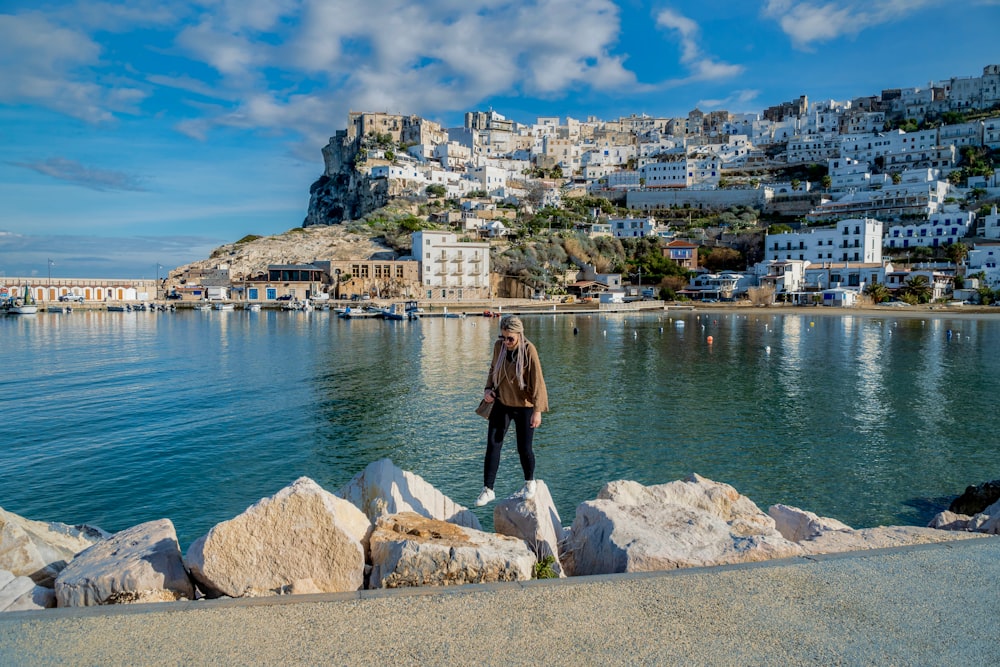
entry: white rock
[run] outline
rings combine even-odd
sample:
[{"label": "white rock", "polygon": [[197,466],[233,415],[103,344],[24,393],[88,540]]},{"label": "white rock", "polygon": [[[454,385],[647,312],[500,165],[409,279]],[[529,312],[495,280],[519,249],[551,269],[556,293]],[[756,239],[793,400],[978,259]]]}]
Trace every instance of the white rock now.
[{"label": "white rock", "polygon": [[532,550],[539,561],[550,555],[555,559],[552,569],[560,578],[565,576],[559,561],[559,545],[566,535],[558,513],[546,484],[541,480],[536,480],[536,492],[533,498],[528,500],[518,495],[512,496],[497,503],[494,509],[494,529],[498,534],[519,538],[525,541]]},{"label": "white rock", "polygon": [[987,534],[996,534],[1000,533],[1000,500],[985,509],[980,513],[973,516],[968,525],[968,529],[977,532]]},{"label": "white rock", "polygon": [[820,517],[814,513],[797,508],[781,504],[771,505],[767,513],[775,522],[776,529],[787,539],[794,542],[799,542],[812,539],[828,531],[852,531],[851,527],[835,519]]},{"label": "white rock", "polygon": [[215,596],[248,597],[295,592],[341,592],[359,590],[364,584],[365,546],[372,527],[368,519],[357,507],[325,490],[310,478],[302,477],[273,496],[261,500],[233,519],[218,524],[189,547],[184,562],[207,595]]},{"label": "white rock", "polygon": [[349,501],[362,510],[374,524],[380,516],[409,512],[413,512],[432,519],[437,519],[480,530],[481,526],[477,517],[465,507],[456,503],[419,476],[399,468],[387,457],[370,464],[337,492],[338,496]]},{"label": "white rock", "polygon": [[82,552],[60,572],[55,581],[55,590],[59,607],[73,607],[140,602],[172,601],[179,599],[193,599],[193,587],[183,565],[174,527],[169,518],[144,523],[120,532]]},{"label": "white rock", "polygon": [[535,556],[524,541],[515,538],[491,534],[443,521],[427,518],[411,512],[379,518],[371,538],[372,567],[369,588],[390,588],[431,585],[436,586],[527,580],[532,577]]},{"label": "white rock", "polygon": [[692,475],[685,480],[649,487],[630,481],[609,482],[599,493],[598,499],[581,503],[563,550],[561,562],[569,575],[582,575],[661,570],[757,561],[794,556],[802,553],[801,547],[785,539],[775,528],[773,519],[762,512],[752,501],[738,493],[733,487]]},{"label": "white rock", "polygon": [[75,526],[54,522],[50,523],[30,520],[0,508],[0,569],[8,570],[16,576],[29,576],[37,583],[43,586],[51,587],[57,574],[78,553],[110,535],[99,528],[85,525]]},{"label": "white rock", "polygon": [[26,611],[50,608],[56,605],[55,595],[52,589],[36,585],[32,579],[26,576],[16,576],[5,570],[0,570],[0,612]]},{"label": "white rock", "polygon": [[949,511],[943,511],[935,515],[929,523],[928,527],[940,530],[961,531],[965,531],[969,529],[970,517],[967,515],[959,514]]},{"label": "white rock", "polygon": [[928,544],[967,539],[984,538],[984,535],[966,532],[958,532],[913,526],[884,526],[850,531],[827,531],[811,540],[805,541],[800,544],[806,555],[813,555],[873,549]]}]

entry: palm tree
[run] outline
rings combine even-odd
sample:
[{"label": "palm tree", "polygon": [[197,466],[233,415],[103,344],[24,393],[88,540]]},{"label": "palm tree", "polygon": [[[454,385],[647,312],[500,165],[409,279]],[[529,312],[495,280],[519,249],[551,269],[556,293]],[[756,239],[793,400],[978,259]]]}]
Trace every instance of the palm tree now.
[{"label": "palm tree", "polygon": [[914,297],[918,303],[929,303],[932,293],[932,289],[926,276],[920,275],[915,275],[906,280],[903,290],[905,293]]},{"label": "palm tree", "polygon": [[882,303],[890,300],[891,294],[889,290],[883,283],[873,282],[865,286],[863,293],[867,296],[871,297],[874,303]]},{"label": "palm tree", "polygon": [[946,246],[945,251],[948,259],[958,267],[968,255],[968,248],[963,242],[956,242]]}]

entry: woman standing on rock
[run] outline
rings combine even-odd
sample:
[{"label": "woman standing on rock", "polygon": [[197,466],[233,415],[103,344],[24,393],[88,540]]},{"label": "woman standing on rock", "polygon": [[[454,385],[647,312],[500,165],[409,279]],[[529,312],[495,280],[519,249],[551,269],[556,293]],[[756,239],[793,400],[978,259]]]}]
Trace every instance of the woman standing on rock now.
[{"label": "woman standing on rock", "polygon": [[534,431],[540,426],[543,412],[548,410],[548,396],[536,347],[524,336],[524,323],[516,316],[505,316],[500,323],[501,334],[493,347],[493,354],[484,393],[484,401],[493,404],[488,423],[486,452],[484,466],[484,486],[476,502],[476,506],[483,506],[495,499],[494,486],[504,438],[511,422],[515,425],[518,452],[526,484],[520,493],[526,499],[533,498],[535,491],[534,471],[535,461],[532,446]]}]

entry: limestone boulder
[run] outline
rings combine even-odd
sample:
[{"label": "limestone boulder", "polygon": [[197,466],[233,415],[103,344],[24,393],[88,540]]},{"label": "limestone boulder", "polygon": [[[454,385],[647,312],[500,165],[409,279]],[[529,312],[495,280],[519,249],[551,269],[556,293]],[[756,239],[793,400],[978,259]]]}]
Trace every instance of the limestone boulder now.
[{"label": "limestone boulder", "polygon": [[17,576],[6,570],[0,570],[0,612],[40,610],[57,606],[53,589],[40,586],[27,576]]},{"label": "limestone boulder", "polygon": [[916,526],[883,526],[871,528],[845,531],[827,531],[812,539],[799,543],[805,555],[814,555],[926,544],[932,544],[956,540],[981,538],[985,535],[965,532],[956,532]]},{"label": "limestone boulder", "polygon": [[517,495],[499,501],[494,508],[494,530],[499,534],[517,538],[525,541],[535,554],[537,560],[541,561],[549,555],[556,559],[551,568],[560,578],[565,576],[559,561],[559,546],[566,534],[546,483],[542,480],[536,480],[536,492],[533,498],[529,500]]},{"label": "limestone boulder", "polygon": [[728,485],[692,475],[684,480],[648,487],[632,481],[616,481],[603,486],[596,500],[580,504],[562,552],[561,563],[569,575],[584,575],[647,571],[759,561],[801,555],[802,548],[785,538],[778,532],[772,519],[747,498]]},{"label": "limestone boulder", "polygon": [[380,517],[371,538],[372,567],[369,588],[391,588],[425,586],[440,586],[526,580],[531,579],[536,558],[525,542],[516,538],[491,534],[439,520],[431,519],[412,512]]},{"label": "limestone boulder", "polygon": [[74,556],[97,542],[107,538],[110,534],[96,527],[85,525],[68,525],[63,523],[34,521],[0,508],[0,569],[6,570],[17,576],[29,576],[39,585],[51,588],[57,575]]},{"label": "limestone boulder", "polygon": [[194,587],[184,568],[174,526],[168,518],[141,524],[115,534],[80,553],[60,572],[55,581],[55,591],[59,607],[75,607],[127,603],[172,601],[180,599],[194,599]]},{"label": "limestone boulder", "polygon": [[775,527],[785,539],[795,542],[800,542],[813,539],[828,531],[852,531],[851,527],[835,519],[820,517],[814,513],[785,505],[777,504],[771,506],[767,513],[775,522]]},{"label": "limestone boulder", "polygon": [[968,531],[971,517],[967,515],[959,514],[949,511],[942,511],[933,517],[927,527],[940,530],[959,531]]},{"label": "limestone boulder", "polygon": [[413,512],[422,516],[480,530],[481,526],[477,516],[462,505],[457,504],[419,476],[399,468],[390,459],[386,458],[371,463],[335,494],[347,500],[363,511],[374,524],[380,516],[409,512]]},{"label": "limestone boulder", "polygon": [[366,516],[353,504],[326,491],[310,478],[302,477],[271,497],[262,499],[238,516],[217,525],[190,545],[184,561],[202,591],[211,596],[251,597],[289,593],[354,591],[364,587],[365,548],[372,526]]},{"label": "limestone boulder", "polygon": [[971,517],[967,526],[967,530],[987,534],[996,534],[1000,533],[1000,501],[998,501]]}]

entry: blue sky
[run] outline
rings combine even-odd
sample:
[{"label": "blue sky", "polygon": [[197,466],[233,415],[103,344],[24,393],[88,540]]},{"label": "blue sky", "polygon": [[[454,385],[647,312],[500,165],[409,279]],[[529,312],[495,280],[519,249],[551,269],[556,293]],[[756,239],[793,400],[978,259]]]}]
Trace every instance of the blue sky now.
[{"label": "blue sky", "polygon": [[249,234],[276,234],[301,224],[308,204],[308,187],[322,172],[321,148],[354,110],[420,114],[449,126],[460,126],[464,112],[492,108],[520,123],[542,115],[611,118],[636,113],[664,116],[684,115],[694,107],[750,113],[806,93],[811,100],[845,100],[891,87],[923,86],[953,76],[979,76],[986,64],[999,63],[1000,0],[905,0],[640,2],[631,0],[366,0],[148,0],[59,2],[4,0],[0,22],[0,276],[145,277],[208,256],[213,248]]}]

